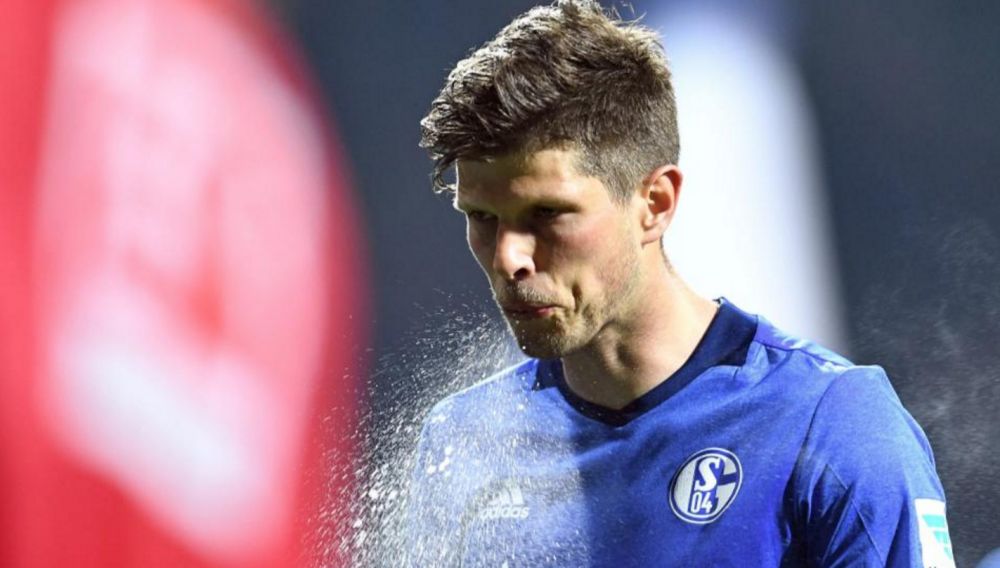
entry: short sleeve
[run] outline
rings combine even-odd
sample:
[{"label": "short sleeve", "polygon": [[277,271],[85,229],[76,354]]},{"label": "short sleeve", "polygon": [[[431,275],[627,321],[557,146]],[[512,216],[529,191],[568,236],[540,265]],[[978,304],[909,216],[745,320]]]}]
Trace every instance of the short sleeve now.
[{"label": "short sleeve", "polygon": [[793,497],[797,521],[796,528],[811,566],[955,567],[945,519],[945,500],[928,440],[919,426],[903,407],[882,369],[877,367],[853,367],[836,377],[819,402],[797,464],[793,480]]}]

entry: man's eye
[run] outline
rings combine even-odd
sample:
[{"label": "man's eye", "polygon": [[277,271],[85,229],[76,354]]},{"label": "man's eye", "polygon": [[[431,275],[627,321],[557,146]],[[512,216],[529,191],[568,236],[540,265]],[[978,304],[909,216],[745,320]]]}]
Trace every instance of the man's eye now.
[{"label": "man's eye", "polygon": [[474,210],[467,212],[467,217],[472,220],[478,222],[488,222],[496,218],[494,215],[487,213],[483,211]]},{"label": "man's eye", "polygon": [[563,212],[557,209],[549,207],[538,207],[534,209],[534,214],[536,218],[543,219],[552,219],[557,217]]}]

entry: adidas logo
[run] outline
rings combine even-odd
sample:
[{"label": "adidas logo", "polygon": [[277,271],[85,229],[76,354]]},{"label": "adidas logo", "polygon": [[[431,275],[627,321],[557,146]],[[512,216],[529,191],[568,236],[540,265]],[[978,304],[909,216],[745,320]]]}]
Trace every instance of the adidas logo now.
[{"label": "adidas logo", "polygon": [[955,568],[953,551],[948,529],[945,511],[945,502],[934,499],[915,499],[914,503],[919,523],[919,533],[924,568]]},{"label": "adidas logo", "polygon": [[520,488],[514,484],[507,484],[498,488],[478,515],[480,519],[523,519],[528,517],[530,508],[526,506],[523,494]]}]

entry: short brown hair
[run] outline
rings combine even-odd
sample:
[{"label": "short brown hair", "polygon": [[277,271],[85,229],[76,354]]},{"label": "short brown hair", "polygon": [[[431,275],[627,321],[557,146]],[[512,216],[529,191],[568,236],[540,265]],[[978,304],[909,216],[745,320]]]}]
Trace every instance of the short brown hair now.
[{"label": "short brown hair", "polygon": [[660,165],[677,163],[679,151],[675,98],[666,59],[655,32],[607,12],[594,0],[561,0],[550,6],[532,8],[500,31],[497,36],[456,65],[422,123],[421,147],[427,148],[435,161],[433,179],[435,190],[453,190],[443,178],[458,159],[486,160],[514,152],[531,152],[554,147],[569,147],[581,151],[580,172],[602,179],[616,197],[625,201],[644,176]]}]

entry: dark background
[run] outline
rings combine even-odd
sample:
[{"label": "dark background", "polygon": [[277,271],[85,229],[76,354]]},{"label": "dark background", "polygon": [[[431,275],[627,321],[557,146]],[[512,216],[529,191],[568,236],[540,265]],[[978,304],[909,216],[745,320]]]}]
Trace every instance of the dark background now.
[{"label": "dark background", "polygon": [[[787,2],[716,2],[764,22],[800,69],[818,120],[851,357],[858,362],[884,365],[903,401],[924,428],[932,442],[949,503],[949,520],[958,566],[974,566],[991,548],[1000,547],[1000,458],[994,448],[1000,435],[1000,206],[996,180],[1000,178],[1000,2],[893,1]],[[411,350],[413,340],[445,325],[458,304],[489,311],[487,288],[464,244],[464,222],[429,188],[430,161],[418,146],[419,122],[453,64],[534,3],[525,0],[384,2],[339,0],[283,3],[275,8],[299,40],[323,91],[347,153],[364,208],[376,288],[375,357]],[[392,373],[377,373],[369,393],[376,426],[391,411],[399,391],[422,388]],[[635,1],[635,14],[659,10],[662,4]]]}]

